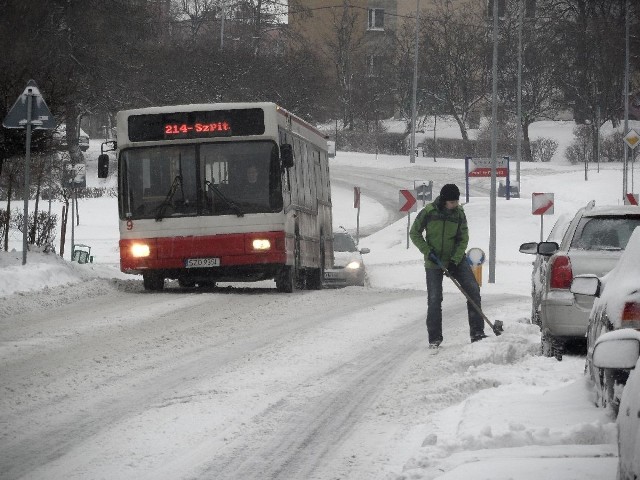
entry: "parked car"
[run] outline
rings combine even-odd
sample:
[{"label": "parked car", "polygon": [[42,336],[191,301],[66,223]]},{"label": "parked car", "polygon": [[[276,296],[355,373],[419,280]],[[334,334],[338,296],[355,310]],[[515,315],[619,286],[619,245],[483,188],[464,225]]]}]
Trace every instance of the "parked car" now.
[{"label": "parked car", "polygon": [[591,274],[602,276],[610,271],[618,261],[635,227],[640,226],[640,208],[636,206],[621,205],[596,207],[594,200],[576,212],[560,241],[534,242],[525,243],[520,246],[520,252],[548,257],[547,263],[541,262],[539,269],[539,295],[540,301],[538,309],[541,327],[541,354],[561,360],[568,343],[577,344],[584,349],[586,345],[585,339],[589,317],[593,304],[593,297],[582,295],[574,295],[570,290],[572,280],[576,275]]},{"label": "parked car", "polygon": [[325,286],[334,286],[334,287],[355,285],[356,286],[365,286],[367,276],[363,260],[362,255],[371,252],[368,248],[358,248],[354,240],[348,232],[335,232],[333,238],[334,260],[333,268],[325,270],[324,277],[324,282]]},{"label": "parked car", "polygon": [[[519,183],[515,181],[511,181],[509,185],[509,193],[510,198],[520,198],[520,190]],[[498,197],[506,197],[507,187],[506,182],[500,181],[498,187]]]},{"label": "parked car", "polygon": [[620,329],[620,330],[603,334],[596,342],[593,353],[593,360],[599,369],[625,369],[630,372],[627,382],[622,391],[620,407],[617,417],[618,435],[618,459],[617,480],[634,480],[640,478],[640,332],[632,329]]},{"label": "parked car", "polygon": [[[58,149],[65,150],[67,149],[66,124],[60,124],[53,134],[54,142]],[[85,131],[80,128],[78,138],[79,147],[83,152],[88,150],[90,144],[89,141],[89,135]]]},{"label": "parked car", "polygon": [[[532,304],[531,323],[541,327],[542,323],[540,319],[540,307],[542,299],[542,286],[549,257],[546,255],[537,254],[533,263],[532,278]],[[567,214],[563,214],[558,217],[548,236],[546,241],[560,243],[573,217]]]},{"label": "parked car", "polygon": [[640,260],[640,227],[637,227],[631,236],[623,253],[615,267],[601,279],[594,275],[582,275],[574,278],[571,289],[574,294],[594,296],[595,300],[590,314],[587,332],[587,351],[586,368],[594,384],[596,392],[596,403],[601,406],[611,405],[615,411],[620,403],[621,386],[625,384],[629,371],[622,369],[600,369],[594,363],[594,348],[600,337],[605,333],[621,329],[640,329]]}]

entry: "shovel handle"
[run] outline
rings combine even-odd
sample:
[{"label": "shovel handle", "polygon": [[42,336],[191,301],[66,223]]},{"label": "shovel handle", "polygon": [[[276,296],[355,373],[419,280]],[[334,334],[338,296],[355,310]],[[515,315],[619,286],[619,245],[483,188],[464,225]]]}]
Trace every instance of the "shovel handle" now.
[{"label": "shovel handle", "polygon": [[430,253],[428,257],[441,268],[446,276],[449,277],[459,290],[461,291],[468,301],[481,316],[484,320],[489,326],[497,337],[502,333],[502,330],[498,328],[497,321],[496,325],[492,324],[492,323],[476,303],[469,295],[458,281],[458,280],[453,277],[448,270],[442,263],[440,259],[434,253]]}]

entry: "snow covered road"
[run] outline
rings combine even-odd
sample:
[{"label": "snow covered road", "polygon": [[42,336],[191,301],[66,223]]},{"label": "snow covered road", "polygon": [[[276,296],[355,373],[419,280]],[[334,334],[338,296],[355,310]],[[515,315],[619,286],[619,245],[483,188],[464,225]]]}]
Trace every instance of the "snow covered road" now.
[{"label": "snow covered road", "polygon": [[[272,286],[183,291],[173,287],[154,295],[142,291],[141,281],[96,281],[91,298],[77,298],[82,289],[51,288],[44,296],[47,307],[33,297],[27,304],[35,306],[16,323],[10,314],[0,320],[3,342],[0,350],[3,424],[1,443],[2,478],[214,478],[218,479],[373,478],[388,467],[390,446],[406,437],[417,416],[450,405],[450,399],[432,404],[423,412],[402,408],[396,390],[414,388],[415,363],[430,362],[430,390],[418,394],[437,396],[444,388],[442,376],[451,375],[446,348],[437,358],[424,355],[424,292],[349,288],[281,295]],[[457,302],[449,307],[458,318],[463,306]],[[398,457],[396,468],[408,460]],[[452,338],[464,339],[463,330]],[[480,381],[477,390],[488,386]]]},{"label": "snow covered road", "polygon": [[[424,339],[420,321],[423,305],[422,293],[352,289],[280,295],[270,288],[219,289],[214,292],[168,290],[161,294],[146,294],[137,282],[101,282],[107,294],[28,312],[20,323],[2,318],[3,344],[1,351],[2,412],[9,428],[3,429],[0,455],[3,459],[2,478],[130,478],[134,472],[137,478],[183,478],[188,471],[201,478],[313,478],[315,469],[332,465],[332,452],[349,433],[376,397],[376,390],[390,378]],[[53,291],[51,296],[68,295]]]}]

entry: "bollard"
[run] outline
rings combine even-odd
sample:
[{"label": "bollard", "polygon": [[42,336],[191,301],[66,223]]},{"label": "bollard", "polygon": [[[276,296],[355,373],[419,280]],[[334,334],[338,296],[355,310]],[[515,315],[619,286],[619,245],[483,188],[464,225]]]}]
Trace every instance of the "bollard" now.
[{"label": "bollard", "polygon": [[471,265],[471,268],[474,275],[479,286],[482,286],[482,264],[478,265]]},{"label": "bollard", "polygon": [[472,248],[467,251],[467,260],[470,266],[476,280],[479,286],[482,286],[482,266],[485,261],[485,255],[483,251],[479,248]]}]

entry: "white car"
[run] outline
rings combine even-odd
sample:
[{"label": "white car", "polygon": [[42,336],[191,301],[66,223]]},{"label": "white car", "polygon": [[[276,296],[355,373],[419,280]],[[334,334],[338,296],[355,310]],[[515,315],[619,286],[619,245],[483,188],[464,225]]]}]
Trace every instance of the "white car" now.
[{"label": "white car", "polygon": [[619,450],[617,480],[635,480],[640,478],[640,332],[633,329],[621,329],[616,331],[603,334],[596,342],[593,352],[593,362],[598,368],[607,369],[622,369],[630,371],[628,380],[623,390],[617,421],[618,431],[618,446]]},{"label": "white car", "polygon": [[596,366],[594,360],[594,348],[601,335],[614,330],[627,329],[640,329],[640,260],[640,227],[636,227],[629,239],[625,249],[615,267],[606,275],[600,278],[595,275],[583,275],[575,277],[570,290],[578,296],[587,295],[595,298],[589,318],[587,333],[587,370],[595,385],[597,396],[596,403],[601,406],[609,405],[616,411],[618,407],[622,388],[627,380],[628,370],[620,369],[601,369]]},{"label": "white car", "polygon": [[366,280],[366,273],[362,255],[371,252],[368,248],[358,248],[353,239],[347,232],[335,232],[333,238],[334,260],[333,268],[325,270],[323,284],[330,287],[353,286],[365,286]]}]

